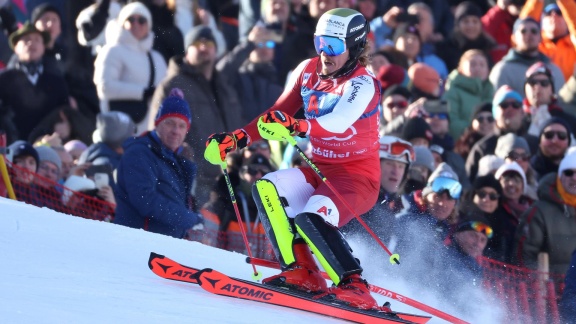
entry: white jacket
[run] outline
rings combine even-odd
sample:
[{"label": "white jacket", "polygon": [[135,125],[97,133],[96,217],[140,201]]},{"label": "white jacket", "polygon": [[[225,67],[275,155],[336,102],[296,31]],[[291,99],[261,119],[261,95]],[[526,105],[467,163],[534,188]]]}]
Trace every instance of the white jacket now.
[{"label": "white jacket", "polygon": [[131,33],[120,26],[115,28],[107,29],[106,39],[110,41],[100,51],[95,61],[94,81],[100,100],[101,111],[108,112],[108,100],[138,100],[143,99],[143,92],[148,86],[150,75],[150,67],[147,52],[151,51],[155,70],[154,87],[166,76],[167,67],[163,57],[156,51],[152,50],[154,34],[150,31],[145,39],[138,41]]}]

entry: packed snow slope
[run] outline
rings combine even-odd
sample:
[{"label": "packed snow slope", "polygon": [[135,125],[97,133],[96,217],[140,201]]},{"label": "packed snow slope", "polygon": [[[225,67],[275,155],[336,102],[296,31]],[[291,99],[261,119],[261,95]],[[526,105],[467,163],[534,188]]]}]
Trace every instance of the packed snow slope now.
[{"label": "packed snow slope", "polygon": [[[163,254],[183,264],[198,268],[210,267],[235,277],[251,279],[251,266],[245,263],[245,256],[196,243],[103,222],[88,220],[58,213],[45,208],[39,208],[0,197],[0,322],[5,323],[275,323],[336,323],[341,321],[323,316],[271,305],[213,295],[192,284],[181,283],[159,278],[149,270],[147,263],[151,251]],[[419,311],[392,300],[393,310],[423,314]],[[259,267],[265,277],[278,271]],[[402,291],[395,291],[421,301],[418,297]],[[444,323],[435,317],[430,323]],[[381,296],[376,297],[382,303],[387,300]]]}]

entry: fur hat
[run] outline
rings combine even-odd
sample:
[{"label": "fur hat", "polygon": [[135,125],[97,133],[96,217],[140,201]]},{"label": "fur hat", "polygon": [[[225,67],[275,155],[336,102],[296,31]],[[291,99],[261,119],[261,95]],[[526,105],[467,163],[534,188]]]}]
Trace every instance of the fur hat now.
[{"label": "fur hat", "polygon": [[156,126],[165,119],[169,117],[175,117],[179,118],[183,120],[187,123],[189,129],[191,124],[192,116],[189,105],[184,98],[183,92],[178,88],[173,88],[170,93],[169,96],[164,99],[160,106],[155,119],[155,124]]},{"label": "fur hat", "polygon": [[521,148],[525,150],[528,155],[531,155],[530,147],[525,139],[513,133],[509,133],[501,136],[498,139],[495,151],[495,155],[505,160],[513,150],[517,148]]},{"label": "fur hat", "polygon": [[149,10],[145,5],[140,2],[131,2],[123,7],[119,13],[117,19],[118,24],[122,26],[128,18],[133,15],[139,15],[146,18],[150,31],[153,27],[152,23],[153,23],[151,14]]},{"label": "fur hat", "polygon": [[96,118],[96,129],[94,132],[94,137],[100,139],[100,141],[114,148],[121,146],[124,141],[135,134],[136,126],[130,117],[125,113],[118,111],[107,112],[99,113]]},{"label": "fur hat", "polygon": [[46,146],[39,146],[35,148],[38,153],[39,161],[40,163],[44,161],[47,161],[53,163],[58,168],[59,172],[62,170],[62,164],[61,159],[56,151],[50,147]]},{"label": "fur hat", "polygon": [[185,38],[185,50],[195,42],[201,39],[202,39],[208,40],[214,42],[216,45],[216,41],[212,31],[211,28],[203,25],[198,25],[190,30],[186,35]]}]

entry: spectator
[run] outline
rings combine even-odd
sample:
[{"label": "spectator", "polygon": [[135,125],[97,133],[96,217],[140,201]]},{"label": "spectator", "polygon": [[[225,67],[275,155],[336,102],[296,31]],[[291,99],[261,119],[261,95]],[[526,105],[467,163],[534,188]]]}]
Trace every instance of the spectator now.
[{"label": "spectator", "polygon": [[520,265],[533,269],[537,269],[537,259],[540,252],[548,253],[550,272],[557,275],[565,274],[568,270],[572,253],[576,248],[576,214],[575,210],[576,204],[576,180],[574,176],[576,169],[576,153],[572,151],[563,158],[557,174],[553,173],[547,175],[540,181],[538,190],[539,200],[522,216],[516,232],[515,241],[515,252]]},{"label": "spectator", "polygon": [[411,163],[406,175],[406,180],[403,186],[402,194],[409,194],[418,190],[422,190],[426,185],[429,177],[436,168],[433,154],[428,147],[422,146],[414,146],[415,156],[415,160]]},{"label": "spectator", "polygon": [[429,125],[424,118],[420,117],[416,117],[408,120],[405,124],[403,129],[401,138],[405,140],[410,142],[414,146],[422,146],[429,147],[430,144],[433,138],[433,134]]},{"label": "spectator", "polygon": [[464,158],[466,158],[470,152],[471,148],[481,139],[484,137],[492,134],[494,130],[494,118],[492,114],[492,104],[490,103],[478,104],[474,109],[473,118],[471,123],[456,142],[454,151],[459,154]]},{"label": "spectator", "polygon": [[493,154],[489,154],[484,156],[479,160],[478,164],[479,164],[477,176],[494,175],[499,168],[505,163],[505,160]]},{"label": "spectator", "polygon": [[439,76],[439,78],[446,79],[448,71],[443,61],[434,54],[430,53],[426,54],[422,53],[422,41],[420,33],[416,26],[403,23],[395,30],[393,41],[395,49],[404,54],[408,61],[408,67],[418,62],[422,63],[434,69]]},{"label": "spectator", "polygon": [[422,63],[414,63],[408,70],[408,75],[411,81],[410,92],[411,90],[411,101],[414,102],[421,98],[434,99],[438,99],[441,95],[442,90],[443,90],[441,82],[442,80],[437,72],[431,67]]},{"label": "spectator", "polygon": [[401,134],[404,125],[407,119],[406,112],[408,111],[409,101],[411,94],[409,90],[404,87],[398,85],[394,85],[383,92],[382,99],[382,117],[380,120],[380,133],[386,135],[397,136]]},{"label": "spectator", "polygon": [[[460,66],[459,63],[463,54],[470,50],[477,50],[479,55],[483,55],[486,61],[486,68],[490,67],[489,53],[496,45],[494,39],[485,32],[481,22],[482,12],[476,3],[469,1],[464,1],[457,6],[454,13],[455,17],[455,22],[454,29],[448,38],[438,46],[442,50],[438,52],[439,57],[445,62],[449,72]],[[487,75],[483,80],[487,79]]]},{"label": "spectator", "polygon": [[125,150],[117,170],[117,189],[115,193],[117,204],[116,214],[114,222],[118,224],[180,238],[184,237],[188,230],[201,227],[202,221],[201,216],[189,208],[189,198],[196,171],[195,165],[178,154],[182,148],[186,133],[189,131],[192,117],[188,104],[181,96],[181,91],[176,90],[163,101],[155,118],[156,128],[142,136],[126,142],[124,146]]},{"label": "spectator", "polygon": [[474,110],[469,108],[475,107],[482,103],[487,102],[492,100],[494,93],[494,88],[488,79],[489,69],[487,57],[482,51],[476,50],[468,50],[462,55],[457,69],[451,72],[448,78],[446,86],[446,91],[443,95],[443,98],[448,101],[450,109],[450,134],[454,139],[458,139],[464,131],[473,121]]},{"label": "spectator", "polygon": [[538,138],[539,140],[537,153],[530,158],[530,164],[536,174],[536,178],[539,182],[547,173],[554,173],[558,172],[558,168],[560,163],[571,144],[572,133],[570,128],[565,121],[557,117],[553,117],[544,123]]},{"label": "spectator", "polygon": [[[368,225],[383,242],[387,242],[395,231],[395,216],[404,208],[401,195],[399,194],[402,190],[402,185],[407,175],[410,164],[415,158],[415,154],[411,144],[396,137],[392,136],[384,136],[379,139],[380,145],[379,155],[381,172],[379,193],[377,202],[369,211],[361,216],[362,220]],[[353,219],[341,229],[345,235],[357,238],[362,239],[364,243],[372,243],[370,236],[356,219]]]},{"label": "spectator", "polygon": [[38,176],[34,179],[36,200],[33,204],[40,207],[46,207],[58,211],[64,211],[61,201],[61,192],[56,189],[56,187],[62,176],[62,162],[57,152],[49,146],[39,146],[35,148],[39,157],[39,162],[37,174]]},{"label": "spectator", "polygon": [[215,180],[221,173],[220,168],[207,162],[201,155],[205,148],[205,142],[209,135],[221,130],[239,127],[243,124],[242,111],[236,91],[231,87],[227,76],[215,70],[216,52],[216,46],[214,37],[210,28],[203,26],[196,26],[186,37],[186,56],[176,56],[170,60],[167,77],[162,81],[157,90],[152,101],[152,114],[158,110],[159,104],[167,95],[172,88],[177,87],[182,89],[186,100],[192,106],[194,117],[186,140],[196,156],[195,161],[198,165],[198,170],[195,196],[200,207],[208,200],[208,194]]},{"label": "spectator", "polygon": [[530,165],[530,158],[532,157],[531,150],[525,138],[517,136],[516,134],[510,133],[499,137],[497,143],[495,151],[495,155],[500,158],[509,163],[511,162],[515,162],[519,164],[524,172],[527,180],[526,195],[532,199],[537,200],[537,186],[538,186],[535,172]]},{"label": "spectator", "polygon": [[537,62],[531,66],[526,72],[526,80],[524,86],[526,97],[524,101],[524,109],[527,115],[527,123],[529,124],[528,135],[538,136],[544,124],[552,117],[557,117],[565,121],[569,125],[571,129],[576,129],[576,117],[567,113],[559,106],[555,95],[556,91],[555,89],[554,80],[550,71],[543,62]]},{"label": "spectator", "polygon": [[572,41],[572,35],[576,35],[576,4],[572,1],[559,0],[557,3],[550,3],[544,7],[545,1],[533,0],[528,0],[522,9],[520,16],[521,18],[530,17],[541,23],[542,31],[542,40],[539,46],[539,50],[548,57],[560,68],[566,81],[572,74],[576,60],[576,52],[575,45]]},{"label": "spectator", "polygon": [[76,164],[77,163],[79,158],[81,155],[87,148],[86,144],[84,142],[77,140],[72,140],[67,142],[64,144],[64,148],[72,157]]},{"label": "spectator", "polygon": [[54,133],[58,134],[61,141],[65,142],[70,140],[77,139],[86,142],[91,142],[91,134],[94,129],[94,127],[90,120],[77,110],[67,105],[64,106],[57,107],[53,110],[42,120],[38,124],[30,134],[28,140],[33,143],[46,135],[50,135]]},{"label": "spectator", "polygon": [[36,173],[38,169],[39,161],[39,157],[37,152],[31,144],[23,141],[16,141],[9,146],[9,153],[11,157],[12,167],[12,176],[14,192],[18,200],[31,204],[35,203],[35,190],[34,181]]},{"label": "spectator", "polygon": [[559,89],[564,85],[565,81],[561,70],[547,57],[539,51],[539,45],[541,41],[540,26],[533,18],[526,18],[524,19],[519,19],[514,23],[513,34],[513,46],[508,52],[504,58],[493,67],[490,73],[489,79],[496,89],[500,88],[504,84],[519,92],[524,98],[524,85],[518,76],[525,74],[530,66],[539,61],[543,62],[550,69],[554,84]]},{"label": "spectator", "polygon": [[283,80],[277,80],[277,70],[274,64],[273,65],[276,43],[273,39],[273,31],[261,26],[255,26],[248,36],[247,41],[241,43],[219,61],[216,68],[222,75],[228,76],[231,80],[231,85],[237,90],[243,110],[243,116],[244,120],[251,120],[255,118],[268,108],[273,105],[283,91]]},{"label": "spectator", "polygon": [[50,71],[54,73],[59,73],[63,75],[64,71],[66,48],[65,50],[63,42],[58,40],[62,32],[61,23],[61,14],[57,7],[47,2],[45,2],[35,7],[31,14],[31,23],[39,30],[49,34],[49,40],[45,47],[44,60],[47,69],[56,69]]},{"label": "spectator", "polygon": [[7,131],[9,143],[18,139],[27,139],[36,126],[56,108],[68,103],[68,94],[63,77],[44,67],[43,58],[45,47],[49,40],[49,34],[40,31],[30,24],[25,24],[10,36],[10,44],[15,53],[15,57],[4,71],[0,72],[0,104],[0,127]]},{"label": "spectator", "polygon": [[524,111],[521,109],[522,105],[522,98],[520,94],[507,86],[503,86],[496,91],[492,104],[492,109],[496,127],[494,132],[490,135],[483,138],[474,145],[466,161],[466,167],[467,173],[471,181],[473,181],[478,171],[478,162],[483,156],[495,153],[498,137],[507,133],[514,133],[520,136],[525,135],[525,128],[523,123],[524,119]]},{"label": "spectator", "polygon": [[387,61],[382,63],[382,65],[375,65],[375,57],[384,57],[381,53],[376,53],[372,55],[372,59],[370,64],[371,70],[374,68],[376,69],[374,74],[376,74],[379,81],[380,81],[382,92],[383,93],[389,88],[395,85],[399,85],[405,87],[409,80],[407,76],[406,71],[401,67],[397,65],[389,63],[386,58],[383,59]]},{"label": "spectator", "polygon": [[150,116],[148,109],[148,102],[152,96],[156,86],[164,77],[166,73],[166,64],[161,55],[151,48],[155,36],[152,30],[152,20],[150,12],[142,3],[135,2],[125,5],[120,12],[116,21],[107,33],[107,43],[100,51],[95,61],[94,82],[96,84],[100,101],[101,111],[121,111],[127,113],[137,125],[139,134],[147,129]]},{"label": "spectator", "polygon": [[160,53],[166,62],[168,62],[170,58],[176,55],[182,55],[184,52],[184,38],[183,34],[175,24],[174,20],[175,10],[175,6],[168,6],[167,0],[144,1],[151,14],[152,28],[153,34],[159,36],[154,38],[153,49]]},{"label": "spectator", "polygon": [[483,29],[496,41],[497,45],[491,52],[492,62],[497,63],[507,54],[511,47],[511,37],[513,33],[513,26],[520,12],[522,5],[517,2],[519,1],[501,0],[497,0],[495,5],[481,18]]}]

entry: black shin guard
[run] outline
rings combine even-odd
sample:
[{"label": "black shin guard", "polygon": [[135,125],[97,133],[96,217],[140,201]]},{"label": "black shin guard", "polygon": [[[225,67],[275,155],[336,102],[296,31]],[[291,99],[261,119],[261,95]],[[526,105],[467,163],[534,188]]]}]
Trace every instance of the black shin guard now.
[{"label": "black shin guard", "polygon": [[357,259],[355,259],[349,246],[338,229],[327,223],[321,216],[311,213],[300,213],[295,218],[295,223],[297,230],[307,243],[334,283],[338,285],[341,280],[352,274],[360,274],[362,269]]}]

